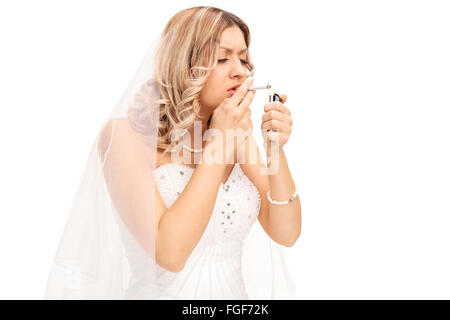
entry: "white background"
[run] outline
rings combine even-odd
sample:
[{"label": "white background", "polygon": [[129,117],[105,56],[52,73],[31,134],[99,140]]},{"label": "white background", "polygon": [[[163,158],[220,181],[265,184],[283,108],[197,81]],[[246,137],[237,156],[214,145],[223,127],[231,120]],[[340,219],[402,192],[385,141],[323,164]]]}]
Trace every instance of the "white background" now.
[{"label": "white background", "polygon": [[[449,138],[450,134],[450,8],[446,1],[306,1],[45,1],[0,1],[0,147],[0,299],[42,299],[48,274],[87,157],[97,132],[129,82],[155,35],[176,12],[187,7],[207,4],[229,10],[244,19],[251,29],[252,39],[250,50],[256,66],[255,83],[271,83],[277,91],[289,95],[286,104],[292,112],[294,125],[290,140],[285,147],[291,171],[300,194],[303,220],[302,234],[295,246],[285,250],[287,263],[295,282],[297,299],[417,299],[450,298],[450,168]],[[252,105],[253,127],[258,130],[267,93],[258,92]],[[260,131],[254,130],[261,143]]]}]

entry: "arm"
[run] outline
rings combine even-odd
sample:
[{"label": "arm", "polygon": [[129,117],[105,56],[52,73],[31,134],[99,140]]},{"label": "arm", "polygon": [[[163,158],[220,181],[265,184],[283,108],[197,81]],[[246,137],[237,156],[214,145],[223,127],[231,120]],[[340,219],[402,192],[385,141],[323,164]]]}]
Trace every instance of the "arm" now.
[{"label": "arm", "polygon": [[[285,205],[276,205],[269,203],[269,224],[271,232],[277,239],[281,239],[288,246],[294,245],[301,232],[301,206],[299,196],[297,196],[293,201]],[[279,167],[275,174],[268,175],[269,185],[271,190],[270,195],[273,200],[280,201],[285,201],[291,196],[292,196],[295,190],[295,184],[289,169],[287,159],[283,149],[281,146],[278,151],[279,155]],[[267,202],[267,191],[264,195]],[[270,152],[268,152],[267,157],[270,158]]]},{"label": "arm", "polygon": [[[293,194],[295,186],[291,175],[289,169],[286,157],[282,149],[280,151],[279,167],[276,173],[271,175],[266,175],[262,174],[266,168],[265,164],[262,160],[259,149],[253,136],[250,136],[245,145],[245,153],[241,149],[239,156],[242,162],[241,167],[248,178],[257,188],[261,196],[261,205],[258,219],[262,227],[272,240],[282,245],[289,247],[295,244],[301,232],[301,204],[298,196],[293,202],[283,206],[273,205],[267,200],[267,191],[271,189],[271,198],[279,201],[283,201]],[[252,157],[257,161],[252,161]]]},{"label": "arm", "polygon": [[[148,147],[138,139],[126,120],[116,120],[113,142],[111,144],[112,123],[108,123],[102,132],[99,143],[99,152],[103,160],[104,154],[109,145],[108,155],[103,168],[108,189],[113,202],[126,226],[135,239],[151,257],[155,256],[157,263],[164,268],[173,272],[181,271],[185,263],[203,234],[212,213],[220,184],[227,168],[227,164],[199,164],[189,182],[182,193],[171,207],[167,209],[153,180],[152,172],[148,165],[155,155],[150,154]],[[152,196],[148,197],[149,192],[155,192],[155,203],[151,202]]]},{"label": "arm", "polygon": [[186,261],[203,235],[213,211],[221,181],[225,173],[226,164],[207,164],[203,162],[198,164],[191,178],[182,193],[168,211],[164,213],[159,222],[157,244],[157,252],[161,256],[171,257],[177,271],[181,271]]}]

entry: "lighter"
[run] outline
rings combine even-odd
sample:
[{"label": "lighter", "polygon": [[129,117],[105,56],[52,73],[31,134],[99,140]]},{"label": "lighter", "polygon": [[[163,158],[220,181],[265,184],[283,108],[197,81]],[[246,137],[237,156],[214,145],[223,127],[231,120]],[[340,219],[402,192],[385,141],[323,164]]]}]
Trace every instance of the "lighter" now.
[{"label": "lighter", "polygon": [[[273,102],[278,101],[282,102],[282,100],[280,96],[276,93],[275,94],[272,90],[272,92],[269,96],[269,102]],[[272,129],[270,130],[267,131],[277,132],[280,130],[277,129]]]},{"label": "lighter", "polygon": [[269,102],[273,102],[278,101],[282,102],[282,100],[280,96],[276,93],[272,92],[270,96],[269,94]]}]

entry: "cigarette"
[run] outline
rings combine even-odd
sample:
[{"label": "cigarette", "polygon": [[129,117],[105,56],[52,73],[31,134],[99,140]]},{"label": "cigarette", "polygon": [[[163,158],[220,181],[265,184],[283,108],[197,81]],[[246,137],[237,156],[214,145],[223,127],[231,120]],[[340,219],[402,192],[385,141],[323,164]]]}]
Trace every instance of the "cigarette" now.
[{"label": "cigarette", "polygon": [[259,86],[253,86],[248,89],[249,90],[254,90],[269,89],[271,88],[271,85],[269,84],[265,85]]}]

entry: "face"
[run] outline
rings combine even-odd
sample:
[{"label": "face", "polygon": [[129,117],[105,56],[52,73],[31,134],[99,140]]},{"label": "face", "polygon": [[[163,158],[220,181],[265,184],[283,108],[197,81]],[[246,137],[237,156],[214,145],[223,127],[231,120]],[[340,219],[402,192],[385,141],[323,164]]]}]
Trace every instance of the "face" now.
[{"label": "face", "polygon": [[220,44],[219,59],[217,65],[208,78],[200,94],[200,100],[201,108],[204,114],[210,114],[225,98],[233,96],[228,90],[237,84],[243,83],[247,76],[248,70],[246,66],[246,45],[242,31],[238,27],[234,26],[224,30],[221,37]]}]

